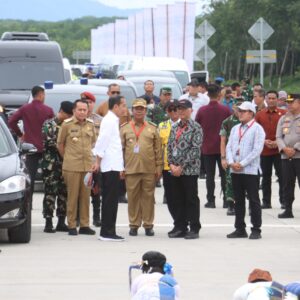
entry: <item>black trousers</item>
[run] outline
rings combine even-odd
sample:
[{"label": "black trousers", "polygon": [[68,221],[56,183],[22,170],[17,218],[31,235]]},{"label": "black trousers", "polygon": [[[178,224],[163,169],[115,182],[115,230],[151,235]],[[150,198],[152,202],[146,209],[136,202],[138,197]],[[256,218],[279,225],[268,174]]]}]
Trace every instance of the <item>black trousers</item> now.
[{"label": "black trousers", "polygon": [[217,163],[219,171],[221,178],[221,185],[223,193],[223,201],[226,201],[225,195],[225,191],[226,179],[225,172],[221,164],[221,158],[220,154],[209,155],[203,154],[204,163],[206,174],[207,201],[209,202],[213,202],[215,201],[215,197],[214,193],[215,189],[215,181],[216,163]]},{"label": "black trousers", "polygon": [[119,185],[119,198],[121,195],[121,197],[126,195],[126,188],[125,179],[121,179]]},{"label": "black trousers", "polygon": [[297,177],[298,183],[299,188],[300,186],[300,159],[282,159],[282,166],[283,188],[283,200],[286,206],[286,210],[292,210],[292,206],[294,199],[294,194],[296,179]]},{"label": "black trousers", "polygon": [[271,183],[272,175],[272,169],[274,165],[275,172],[278,177],[279,185],[279,200],[281,204],[283,203],[282,174],[282,170],[280,153],[275,155],[267,156],[261,156],[262,181],[262,191],[263,195],[262,202],[267,204],[271,204],[271,189],[272,181]]},{"label": "black trousers", "polygon": [[246,192],[248,197],[251,211],[251,215],[252,231],[261,231],[260,228],[262,223],[261,212],[261,206],[259,196],[259,175],[238,174],[232,173],[232,184],[234,193],[235,205],[235,228],[238,230],[243,230],[247,227],[244,220],[245,218],[245,208]]},{"label": "black trousers", "polygon": [[172,176],[170,172],[166,170],[163,170],[162,174],[163,176],[163,183],[164,191],[167,202],[168,209],[174,221],[175,217],[175,209],[176,209],[172,192]]},{"label": "black trousers", "polygon": [[171,176],[172,183],[172,187],[174,208],[173,212],[174,214],[174,227],[179,230],[186,231],[189,224],[190,230],[198,233],[201,227],[200,220],[200,201],[198,195],[198,183],[197,185],[198,176],[194,175],[190,176],[183,175],[179,177]]},{"label": "black trousers", "polygon": [[37,171],[39,166],[39,161],[40,161],[42,157],[42,153],[34,153],[32,154],[28,154],[27,153],[25,162],[27,170],[28,170],[31,181],[31,194],[33,194],[34,190],[34,184],[36,176]]},{"label": "black trousers", "polygon": [[119,186],[120,180],[120,171],[110,171],[108,172],[102,172],[102,182],[103,186],[102,197],[101,225],[100,235],[105,237],[106,236],[111,236],[116,234],[116,223],[118,207]]}]

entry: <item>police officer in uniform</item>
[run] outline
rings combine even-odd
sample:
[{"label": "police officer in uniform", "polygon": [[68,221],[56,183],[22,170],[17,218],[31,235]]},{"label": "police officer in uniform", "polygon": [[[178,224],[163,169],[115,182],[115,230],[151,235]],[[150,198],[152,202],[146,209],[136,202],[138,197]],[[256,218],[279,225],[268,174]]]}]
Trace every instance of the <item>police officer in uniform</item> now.
[{"label": "police officer in uniform", "polygon": [[69,231],[69,235],[77,235],[76,222],[78,206],[79,206],[80,225],[79,234],[95,234],[95,231],[89,227],[89,199],[91,191],[84,183],[84,179],[87,173],[87,172],[94,171],[92,167],[92,162],[93,158],[92,151],[93,146],[96,140],[96,135],[93,121],[87,118],[88,112],[88,103],[84,100],[80,99],[75,101],[72,118],[65,120],[59,132],[57,143],[59,152],[63,158],[63,174],[64,180],[67,186],[68,195],[67,206],[67,215]]},{"label": "police officer in uniform", "polygon": [[43,215],[46,221],[44,232],[51,233],[55,232],[52,221],[55,204],[57,198],[57,212],[58,222],[56,227],[56,231],[68,231],[68,228],[65,223],[67,195],[67,190],[62,175],[62,159],[57,150],[57,135],[63,121],[71,117],[73,113],[73,103],[69,101],[62,101],[59,112],[55,118],[45,121],[42,128],[44,149],[42,157],[42,163],[44,187],[43,212]]},{"label": "police officer in uniform", "polygon": [[280,119],[277,126],[276,139],[279,151],[281,153],[282,165],[283,191],[283,202],[285,205],[285,210],[278,215],[278,218],[293,218],[292,206],[294,199],[294,193],[296,178],[300,184],[300,94],[291,94],[286,100],[288,107],[288,112],[283,116]]},{"label": "police officer in uniform", "polygon": [[147,105],[145,100],[139,98],[133,101],[132,109],[133,115],[133,120],[121,127],[121,139],[124,152],[125,170],[125,178],[128,197],[128,209],[130,228],[129,235],[136,236],[138,232],[138,228],[143,224],[146,236],[154,236],[153,228],[154,212],[154,198],[155,182],[160,178],[162,170],[162,152],[160,139],[156,125],[150,122],[146,122],[145,118],[147,110]]},{"label": "police officer in uniform", "polygon": [[[97,227],[101,226],[100,210],[101,198],[101,172],[94,172],[93,175],[93,182],[94,182],[93,186],[91,190],[92,203],[93,207],[93,225]],[[103,118],[99,115],[98,114],[93,112],[96,100],[95,96],[91,93],[89,92],[84,92],[80,94],[81,98],[81,99],[85,99],[88,103],[89,105],[88,118],[92,120],[93,120],[95,128],[96,133],[96,137],[98,137],[100,128],[100,125]]]}]

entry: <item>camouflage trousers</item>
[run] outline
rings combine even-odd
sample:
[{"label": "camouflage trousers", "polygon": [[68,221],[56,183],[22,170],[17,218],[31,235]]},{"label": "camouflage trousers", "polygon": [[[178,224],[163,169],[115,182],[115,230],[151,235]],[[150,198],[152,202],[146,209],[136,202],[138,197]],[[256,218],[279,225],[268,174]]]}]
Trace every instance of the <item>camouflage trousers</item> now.
[{"label": "camouflage trousers", "polygon": [[43,169],[44,192],[43,207],[43,214],[44,218],[52,217],[55,209],[55,203],[57,199],[57,205],[56,214],[58,217],[62,216],[66,216],[67,191],[67,189],[63,179],[61,169],[51,170]]},{"label": "camouflage trousers", "polygon": [[226,170],[226,182],[225,195],[226,201],[230,201],[234,202],[234,196],[232,184],[232,180],[230,170],[228,167]]}]

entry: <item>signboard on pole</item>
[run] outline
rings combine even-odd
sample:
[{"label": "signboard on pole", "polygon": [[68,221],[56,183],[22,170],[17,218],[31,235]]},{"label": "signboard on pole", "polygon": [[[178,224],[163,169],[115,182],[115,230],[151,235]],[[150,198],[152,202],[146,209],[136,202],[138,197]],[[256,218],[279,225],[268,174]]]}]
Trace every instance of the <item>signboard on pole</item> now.
[{"label": "signboard on pole", "polygon": [[215,52],[211,49],[209,48],[207,44],[207,40],[214,34],[216,30],[215,29],[207,20],[205,20],[197,27],[195,31],[201,38],[202,39],[196,39],[198,40],[195,45],[195,49],[194,53],[195,60],[202,61],[204,64],[206,72],[208,67],[208,62],[215,56]]},{"label": "signboard on pole", "polygon": [[248,31],[251,36],[260,44],[260,83],[263,84],[264,78],[264,70],[263,53],[264,55],[263,46],[264,42],[272,35],[274,31],[272,27],[261,17],[252,25],[252,26]]},{"label": "signboard on pole", "polygon": [[[246,62],[249,64],[255,64],[260,63],[260,51],[258,50],[247,50],[246,55]],[[263,53],[263,63],[276,63],[277,56],[276,51],[277,50],[264,50]]]}]

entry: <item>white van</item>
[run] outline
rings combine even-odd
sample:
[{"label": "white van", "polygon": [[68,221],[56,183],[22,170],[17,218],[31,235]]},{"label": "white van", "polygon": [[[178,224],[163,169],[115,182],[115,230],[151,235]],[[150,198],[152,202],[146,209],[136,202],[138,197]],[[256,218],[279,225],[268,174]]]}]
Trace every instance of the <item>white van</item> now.
[{"label": "white van", "polygon": [[131,60],[127,65],[127,70],[152,70],[171,71],[175,76],[179,82],[182,88],[185,88],[188,83],[190,82],[190,78],[189,71],[186,61],[182,59],[170,57],[138,57]]}]

